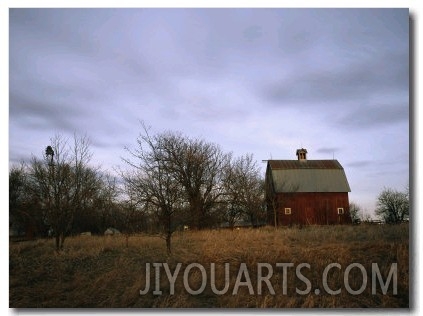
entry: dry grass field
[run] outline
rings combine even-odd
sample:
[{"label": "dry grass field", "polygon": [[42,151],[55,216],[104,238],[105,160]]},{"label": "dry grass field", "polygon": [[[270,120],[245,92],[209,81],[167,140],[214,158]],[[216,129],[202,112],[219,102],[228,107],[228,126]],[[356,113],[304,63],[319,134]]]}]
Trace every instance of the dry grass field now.
[{"label": "dry grass field", "polygon": [[[81,236],[67,238],[63,253],[55,253],[53,240],[42,240],[10,243],[9,254],[9,306],[16,308],[50,307],[59,308],[77,307],[122,308],[204,308],[209,307],[236,308],[283,308],[316,307],[320,308],[409,307],[409,230],[407,224],[394,226],[386,225],[333,226],[299,228],[222,230],[195,232],[191,231],[175,233],[173,240],[173,255],[167,256],[164,241],[156,237],[139,235],[131,237],[127,248],[124,236]],[[156,270],[152,263],[167,263],[171,273],[182,263],[173,288],[162,265],[160,268],[160,282],[156,282]],[[229,287],[226,294],[216,295],[211,286],[211,263],[215,263],[214,285],[219,291],[225,288],[224,264],[229,263]],[[150,264],[150,289],[142,296],[139,291],[146,289],[146,264]],[[376,263],[386,288],[384,294],[377,275],[372,272],[372,263]],[[186,269],[190,263],[202,264],[208,279],[203,280],[201,271],[198,266]],[[326,282],[323,277],[325,268],[332,263],[340,264],[328,270]],[[390,282],[388,276],[393,263],[397,263],[396,276],[392,272]],[[309,263],[309,267],[302,266],[300,278],[295,272],[301,263]],[[189,289],[193,291],[200,289],[204,282],[204,290],[196,295],[190,294]],[[184,273],[188,274],[188,291],[184,279]],[[332,295],[325,290],[325,286],[336,293]],[[248,274],[240,268],[244,263]],[[269,264],[274,274],[269,276]],[[284,268],[276,263],[287,263]],[[258,263],[267,263],[265,269]]]}]

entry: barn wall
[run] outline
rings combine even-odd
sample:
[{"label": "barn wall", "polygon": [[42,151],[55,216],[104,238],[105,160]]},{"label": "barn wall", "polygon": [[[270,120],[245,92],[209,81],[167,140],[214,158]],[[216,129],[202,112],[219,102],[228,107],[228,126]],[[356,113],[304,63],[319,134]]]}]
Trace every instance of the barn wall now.
[{"label": "barn wall", "polygon": [[[273,207],[268,208],[269,210],[269,224],[274,224],[274,214],[271,209],[275,207],[277,211],[276,215],[278,225],[320,225],[343,224],[347,224],[351,223],[351,220],[349,212],[348,192],[336,193],[332,192],[316,193],[306,193],[298,192],[296,193],[280,193],[275,195],[274,198]],[[285,208],[291,208],[291,214],[286,216],[285,212]],[[338,213],[338,208],[344,208],[344,214],[340,215]]]}]

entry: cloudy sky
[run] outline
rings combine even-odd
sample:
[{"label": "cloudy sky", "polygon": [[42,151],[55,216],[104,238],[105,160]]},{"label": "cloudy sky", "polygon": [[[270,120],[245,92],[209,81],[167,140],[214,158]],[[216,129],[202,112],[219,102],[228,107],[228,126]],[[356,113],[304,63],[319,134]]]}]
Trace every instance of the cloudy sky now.
[{"label": "cloudy sky", "polygon": [[125,146],[134,148],[142,120],[157,132],[168,130],[180,131],[191,137],[200,137],[220,145],[224,151],[232,151],[236,157],[251,152],[265,172],[264,159],[296,159],[295,152],[300,146],[308,149],[308,159],[338,159],[345,169],[352,190],[350,200],[373,212],[378,194],[385,186],[402,190],[407,186],[409,176],[409,9],[69,9],[10,9],[9,21],[9,163],[14,164],[33,155],[40,156],[52,137],[57,134],[67,136],[87,134],[92,143],[93,163],[111,171],[114,166],[125,167],[120,157],[126,155]]}]

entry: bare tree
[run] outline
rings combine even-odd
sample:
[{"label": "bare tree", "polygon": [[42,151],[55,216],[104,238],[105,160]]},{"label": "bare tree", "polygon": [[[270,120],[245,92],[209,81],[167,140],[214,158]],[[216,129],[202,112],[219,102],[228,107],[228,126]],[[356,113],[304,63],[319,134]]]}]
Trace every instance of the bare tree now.
[{"label": "bare tree", "polygon": [[353,224],[360,224],[362,215],[360,215],[361,211],[361,209],[359,205],[353,202],[350,202],[349,207],[349,213]]},{"label": "bare tree", "polygon": [[156,231],[166,242],[166,248],[169,255],[171,252],[171,241],[172,235],[178,226],[176,222],[178,213],[180,214],[184,203],[182,188],[175,174],[169,171],[169,162],[166,153],[163,149],[164,142],[168,140],[162,135],[150,136],[147,129],[143,124],[144,132],[137,140],[138,146],[135,151],[128,150],[133,159],[124,159],[125,162],[134,168],[135,172],[122,174],[124,179],[130,196],[134,197],[136,203],[141,205],[147,212],[151,212],[156,222]]},{"label": "bare tree", "polygon": [[160,135],[161,140],[160,144],[163,157],[165,164],[166,171],[172,174],[184,190],[184,194],[188,203],[188,213],[190,220],[189,225],[195,229],[200,229],[211,226],[214,223],[217,216],[218,205],[224,193],[222,178],[226,165],[229,163],[231,154],[224,154],[218,146],[200,139],[191,139],[175,133],[166,133]]},{"label": "bare tree", "polygon": [[125,175],[125,186],[123,190],[127,196],[127,198],[119,203],[119,210],[120,224],[121,230],[125,236],[127,248],[129,245],[129,237],[133,234],[142,231],[148,231],[147,223],[148,221],[147,214],[148,214],[145,201],[146,201],[146,197],[145,192],[139,192],[139,182],[137,176],[131,175],[129,173]]},{"label": "bare tree", "polygon": [[377,207],[375,213],[383,220],[387,223],[400,223],[406,219],[409,215],[409,203],[408,188],[405,192],[401,192],[389,188],[385,188],[378,197]]},{"label": "bare tree", "polygon": [[10,169],[9,174],[9,229],[12,230],[11,234],[16,234],[20,235],[27,234],[32,235],[33,231],[29,228],[34,227],[34,219],[32,215],[28,211],[27,207],[28,198],[27,193],[25,187],[26,187],[27,177],[24,164],[19,165],[21,166],[14,166]]},{"label": "bare tree", "polygon": [[257,226],[263,221],[265,216],[264,209],[264,183],[261,177],[256,161],[253,160],[253,155],[249,154],[235,159],[231,163],[225,170],[224,183],[227,201],[229,205],[228,212],[228,220],[234,220],[243,215],[247,217],[253,226]]},{"label": "bare tree", "polygon": [[90,203],[97,186],[97,181],[96,172],[88,167],[88,163],[91,158],[91,154],[89,150],[89,142],[86,136],[80,138],[74,137],[73,147],[69,145],[67,140],[58,135],[51,139],[51,145],[47,146],[43,159],[41,160],[35,157],[31,160],[29,173],[31,194],[39,201],[45,220],[52,228],[55,239],[56,250],[58,251],[62,249],[66,237],[70,232],[76,211],[81,208]]},{"label": "bare tree", "polygon": [[223,222],[227,222],[229,228],[233,229],[237,221],[241,220],[244,214],[244,210],[240,205],[239,196],[236,192],[230,193],[229,188],[225,194],[224,201],[220,205],[219,211],[220,211],[219,217],[219,221]]},{"label": "bare tree", "polygon": [[[218,205],[221,200],[224,193],[222,179],[223,172],[226,165],[230,160],[230,154],[224,154],[217,145],[206,142],[200,139],[193,139],[183,136],[179,133],[167,132],[150,136],[146,127],[143,125],[143,133],[139,136],[138,143],[139,153],[132,153],[137,160],[144,161],[144,167],[149,160],[149,166],[148,170],[143,170],[145,175],[151,176],[153,171],[156,178],[165,173],[172,182],[166,182],[173,187],[172,191],[177,187],[183,199],[184,207],[187,211],[186,216],[189,226],[195,229],[201,229],[213,225],[215,221],[218,210]],[[154,157],[145,157],[140,154],[147,149],[154,153]],[[151,168],[153,161],[155,169]]]},{"label": "bare tree", "polygon": [[93,212],[96,213],[96,221],[95,225],[98,232],[102,233],[109,227],[114,227],[118,226],[119,218],[119,213],[118,215],[119,207],[118,198],[119,194],[119,190],[116,177],[108,173],[99,173],[99,186],[96,197],[93,202]]}]

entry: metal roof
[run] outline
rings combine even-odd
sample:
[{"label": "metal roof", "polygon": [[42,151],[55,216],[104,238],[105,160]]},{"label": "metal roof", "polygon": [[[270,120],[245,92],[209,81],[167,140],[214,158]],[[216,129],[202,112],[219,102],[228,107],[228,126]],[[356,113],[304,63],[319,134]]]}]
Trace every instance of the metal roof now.
[{"label": "metal roof", "polygon": [[295,160],[269,160],[268,162],[272,170],[279,169],[343,169],[340,163],[336,160],[301,160],[303,161]]},{"label": "metal roof", "polygon": [[268,160],[268,168],[270,167],[273,184],[275,192],[351,192],[344,170],[341,165],[337,160],[308,160],[304,161],[292,160]]}]

